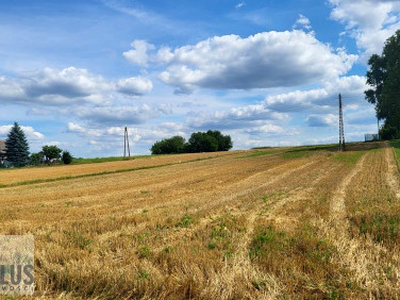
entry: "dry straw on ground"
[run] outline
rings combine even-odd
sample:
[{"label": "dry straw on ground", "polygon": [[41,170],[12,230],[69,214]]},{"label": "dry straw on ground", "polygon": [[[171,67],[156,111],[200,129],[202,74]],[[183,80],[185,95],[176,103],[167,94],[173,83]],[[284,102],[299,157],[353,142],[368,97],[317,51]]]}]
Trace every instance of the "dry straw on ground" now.
[{"label": "dry straw on ground", "polygon": [[[53,182],[32,183],[0,189],[0,205],[1,234],[33,234],[35,238],[36,279],[37,287],[36,296],[46,298],[75,298],[212,299],[327,298],[395,298],[400,296],[399,276],[400,272],[399,246],[400,230],[399,178],[392,150],[385,142],[366,146],[360,144],[343,154],[321,149],[277,150],[174,156],[116,163],[6,171],[0,173],[0,184],[17,184],[21,181],[58,178]],[[103,173],[81,178],[59,178],[92,173]],[[129,169],[122,173],[106,174],[102,171]],[[139,167],[152,166],[148,169],[134,169]]]}]

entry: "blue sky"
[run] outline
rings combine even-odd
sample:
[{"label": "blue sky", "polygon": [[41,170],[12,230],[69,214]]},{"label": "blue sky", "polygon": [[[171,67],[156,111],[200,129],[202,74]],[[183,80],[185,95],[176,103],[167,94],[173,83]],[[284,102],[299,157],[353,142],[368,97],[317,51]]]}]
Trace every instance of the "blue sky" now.
[{"label": "blue sky", "polygon": [[191,132],[210,129],[216,129],[232,136],[236,150],[259,146],[284,146],[335,142],[337,138],[337,94],[342,93],[345,106],[345,130],[347,140],[362,140],[364,133],[376,133],[376,121],[373,107],[364,100],[366,62],[371,54],[381,52],[385,40],[400,28],[400,1],[355,0],[207,1],[124,1],[120,0],[76,1],[0,1],[0,138],[5,138],[11,124],[17,120],[26,131],[33,153],[46,144],[55,144],[70,151],[76,156],[88,157],[122,155],[123,127],[128,126],[134,153],[145,154],[156,140],[175,135],[189,136]]}]

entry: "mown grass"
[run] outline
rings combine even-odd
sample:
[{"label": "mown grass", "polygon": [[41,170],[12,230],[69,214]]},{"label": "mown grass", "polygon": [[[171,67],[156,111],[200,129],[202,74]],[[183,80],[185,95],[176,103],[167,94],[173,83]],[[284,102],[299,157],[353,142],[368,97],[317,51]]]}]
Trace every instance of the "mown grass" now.
[{"label": "mown grass", "polygon": [[305,145],[301,146],[281,147],[277,147],[272,149],[272,147],[255,147],[251,149],[256,150],[264,150],[269,151],[267,150],[282,149],[291,149],[292,151],[313,150],[336,150],[338,149],[338,145],[336,144],[322,144],[320,145]]},{"label": "mown grass", "polygon": [[229,214],[227,214],[222,217],[218,219],[211,229],[209,235],[209,240],[207,246],[210,251],[215,249],[224,252],[225,257],[231,257],[234,252],[235,245],[232,241],[235,233],[239,232],[243,232],[245,229],[243,220]]},{"label": "mown grass", "polygon": [[[387,183],[386,178],[379,175],[377,168],[379,162],[385,166],[386,160],[377,160],[384,154],[380,148],[373,150],[368,150],[371,160],[367,163],[371,164],[372,158],[374,159],[369,174],[363,174],[366,189],[361,191],[357,189],[351,192],[351,197],[347,204],[350,214],[349,220],[353,226],[352,231],[355,236],[371,237],[375,242],[386,245],[391,248],[396,246],[400,236],[400,205],[390,190],[386,189]],[[357,178],[359,181],[361,178]]]},{"label": "mown grass", "polygon": [[91,164],[95,163],[112,162],[127,160],[134,159],[134,157],[124,159],[123,157],[99,157],[95,158],[74,158],[71,164],[75,164],[73,165],[80,164]]},{"label": "mown grass", "polygon": [[364,236],[368,235],[372,237],[375,241],[379,243],[383,243],[389,246],[394,246],[400,238],[400,219],[399,214],[395,212],[382,211],[380,212],[371,212],[367,213],[357,216],[353,217],[351,221],[359,228],[359,234]]},{"label": "mown grass", "polygon": [[296,150],[298,151],[293,151],[287,152],[282,154],[282,158],[285,159],[294,159],[307,157],[311,155],[312,153],[311,151],[307,150],[302,150],[300,151]]},{"label": "mown grass", "polygon": [[[215,158],[216,157],[208,157],[206,158],[202,158],[191,160],[186,161],[169,163],[165,164],[147,166],[132,168],[122,169],[110,171],[106,171],[93,173],[84,174],[71,176],[66,176],[44,179],[38,179],[16,182],[9,184],[0,184],[0,189],[3,188],[19,186],[35,184],[43,183],[47,183],[61,181],[77,179],[84,178],[102,176],[106,175],[115,174],[145,170],[164,167],[171,166],[179,164],[183,164],[200,161],[207,160]],[[144,193],[148,193],[145,190]]]},{"label": "mown grass", "polygon": [[[253,152],[240,158],[245,158],[256,157],[266,155],[272,155],[282,153],[282,157],[286,159],[294,159],[298,158],[307,157],[316,152],[323,151],[335,152],[339,149],[337,144],[325,144],[323,145],[309,145],[289,147],[279,147],[275,148],[261,147],[252,148]],[[348,147],[352,150],[356,150],[365,148],[365,143],[355,142],[357,143],[347,143]],[[375,142],[374,144],[370,143],[369,146],[372,148],[376,147]]]},{"label": "mown grass", "polygon": [[332,156],[332,159],[339,162],[350,165],[355,165],[360,158],[367,152],[364,151],[351,151],[347,152],[342,152]]},{"label": "mown grass", "polygon": [[282,152],[282,150],[276,149],[268,149],[270,150],[256,151],[255,151],[250,154],[240,157],[241,158],[248,158],[261,156],[268,155],[272,155],[277,153]]},{"label": "mown grass", "polygon": [[155,156],[156,155],[138,155],[136,156],[126,157],[126,158],[118,156],[116,157],[106,157],[86,158],[74,158],[74,159],[71,164],[75,165],[80,164],[91,164],[109,162],[125,161],[143,158],[147,158]]}]

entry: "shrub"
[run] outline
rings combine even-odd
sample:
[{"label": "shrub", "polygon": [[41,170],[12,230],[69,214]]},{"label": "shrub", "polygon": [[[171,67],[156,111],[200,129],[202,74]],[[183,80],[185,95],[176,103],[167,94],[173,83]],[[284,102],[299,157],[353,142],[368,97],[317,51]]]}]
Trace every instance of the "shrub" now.
[{"label": "shrub", "polygon": [[44,159],[44,156],[42,152],[38,152],[40,153],[32,153],[30,157],[30,164],[37,166],[38,165],[42,164]]},{"label": "shrub", "polygon": [[386,124],[381,128],[380,133],[380,138],[383,140],[389,140],[394,139],[398,137],[398,133],[397,129],[393,126]]},{"label": "shrub", "polygon": [[63,151],[62,156],[62,162],[67,165],[71,163],[73,161],[73,157],[70,153],[69,151]]}]

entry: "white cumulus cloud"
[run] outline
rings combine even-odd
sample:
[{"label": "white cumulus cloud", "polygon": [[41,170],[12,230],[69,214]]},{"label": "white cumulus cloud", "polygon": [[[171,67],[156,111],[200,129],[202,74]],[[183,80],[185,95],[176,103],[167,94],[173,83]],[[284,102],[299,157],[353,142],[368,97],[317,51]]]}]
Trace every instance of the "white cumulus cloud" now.
[{"label": "white cumulus cloud", "polygon": [[364,99],[364,92],[367,88],[366,81],[366,77],[354,75],[352,76],[347,76],[324,82],[324,86],[320,88],[307,90],[298,90],[285,93],[267,96],[265,100],[265,105],[268,109],[279,112],[294,112],[305,111],[312,112],[331,111],[332,107],[336,107],[338,102],[338,93],[342,94],[345,105],[364,104],[368,103]]},{"label": "white cumulus cloud", "polygon": [[26,104],[37,103],[45,105],[70,105],[77,102],[81,103],[83,102],[101,105],[110,104],[118,93],[126,95],[135,96],[143,95],[151,92],[153,85],[149,79],[141,77],[133,77],[119,80],[116,82],[106,79],[102,76],[93,74],[85,69],[80,69],[73,67],[69,67],[62,70],[47,68],[32,72],[26,72],[15,78],[0,76],[0,100],[15,103],[24,103]]},{"label": "white cumulus cloud", "polygon": [[327,114],[325,115],[309,115],[306,119],[308,126],[313,127],[326,127],[331,126],[337,123],[337,116],[336,116],[333,114]]},{"label": "white cumulus cloud", "polygon": [[151,80],[138,76],[140,77],[135,77],[124,79],[120,79],[117,83],[117,90],[122,93],[134,96],[137,96],[147,94],[153,89],[153,85]]},{"label": "white cumulus cloud", "polygon": [[[28,139],[36,140],[40,140],[44,139],[45,136],[41,133],[35,130],[33,127],[29,126],[20,126],[21,128],[25,133]],[[10,131],[13,125],[4,125],[0,126],[0,136],[6,137]]]},{"label": "white cumulus cloud", "polygon": [[346,73],[350,69],[358,56],[346,54],[343,50],[337,52],[331,49],[330,46],[317,40],[313,34],[308,34],[302,31],[295,30],[282,32],[265,32],[244,38],[236,35],[216,36],[200,42],[195,45],[188,45],[172,50],[164,47],[157,56],[165,57],[164,61],[167,65],[166,69],[158,76],[163,82],[177,88],[177,93],[188,93],[199,87],[215,89],[244,89],[298,86],[330,78],[335,78]]},{"label": "white cumulus cloud", "polygon": [[346,32],[356,40],[357,46],[365,52],[364,61],[373,53],[381,53],[385,40],[396,32],[400,27],[400,1],[382,0],[329,0],[332,6],[331,18],[340,22],[346,26]]},{"label": "white cumulus cloud", "polygon": [[293,24],[293,28],[303,28],[309,30],[311,30],[311,23],[309,19],[305,16],[301,14],[299,14],[299,16],[294,25]]},{"label": "white cumulus cloud", "polygon": [[131,44],[132,49],[127,51],[123,53],[123,56],[130,62],[137,65],[142,66],[147,66],[148,64],[149,58],[148,51],[150,50],[154,50],[155,46],[151,44],[144,40],[134,40]]}]

